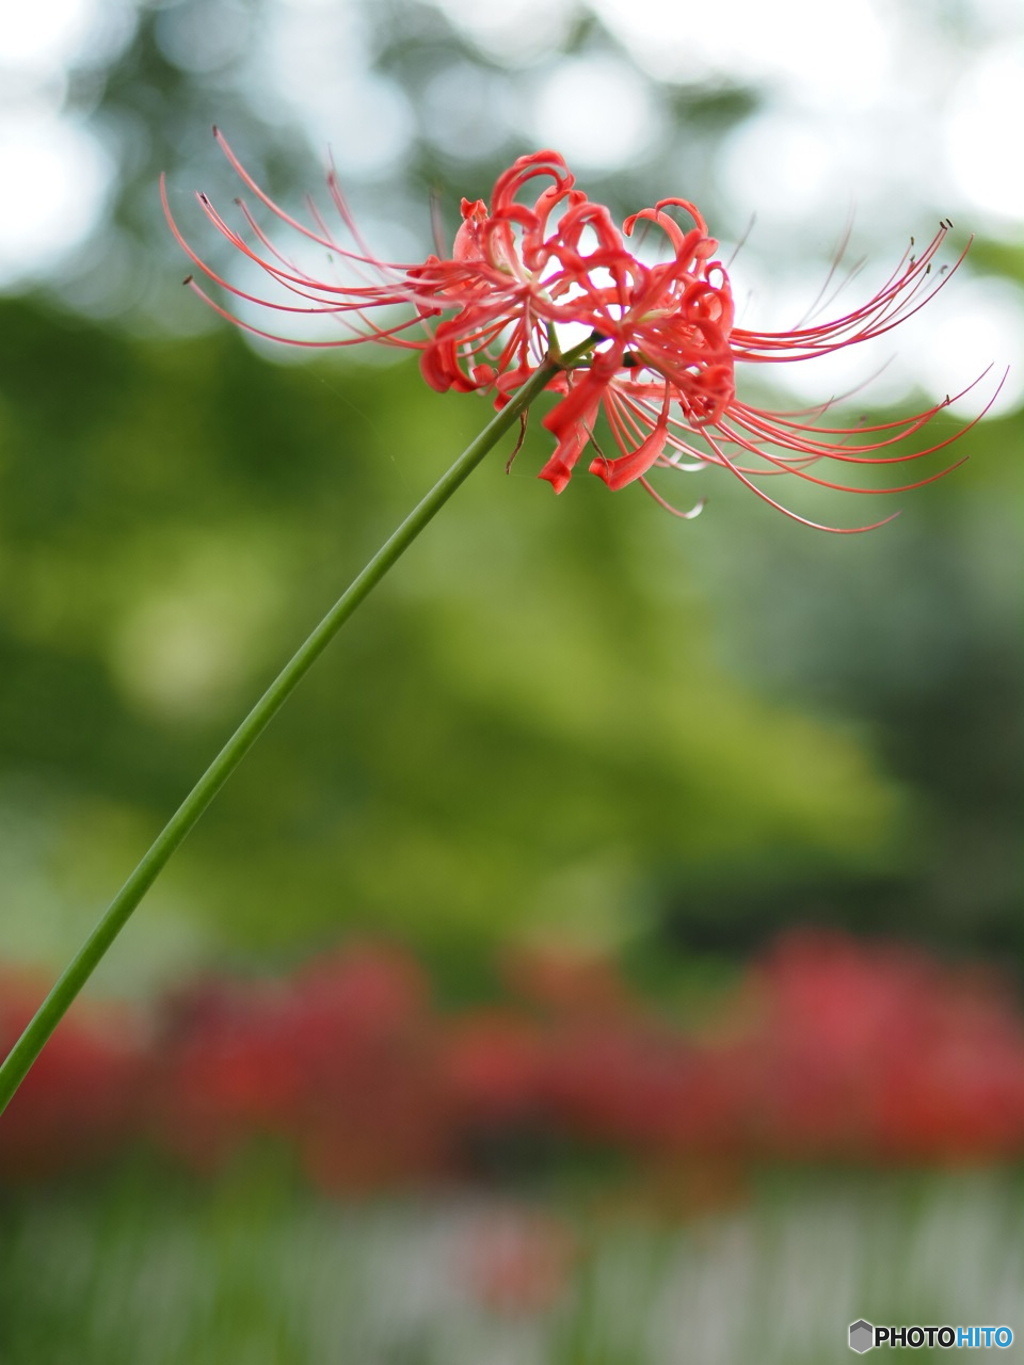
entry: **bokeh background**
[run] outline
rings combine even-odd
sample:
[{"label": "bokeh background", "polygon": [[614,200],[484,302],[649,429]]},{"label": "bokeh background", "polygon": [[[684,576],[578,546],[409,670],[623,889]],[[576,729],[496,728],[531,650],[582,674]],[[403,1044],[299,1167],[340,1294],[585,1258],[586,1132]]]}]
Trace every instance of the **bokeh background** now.
[{"label": "bokeh background", "polygon": [[547,437],[534,430],[510,473],[485,465],[321,662],[148,897],[0,1142],[0,1361],[202,1361],[727,1361],[844,1359],[849,1320],[1010,1322],[1024,1287],[1016,1166],[1024,1147],[1021,677],[1024,342],[1024,22],[1013,0],[692,5],[688,0],[184,0],[39,0],[0,25],[0,965],[0,1037],[14,1030],[239,715],[397,520],[488,416],[483,400],[433,393],[388,351],[309,354],[245,339],[180,287],[186,266],[163,221],[155,184],[165,170],[176,215],[233,280],[248,279],[204,228],[193,190],[228,208],[238,189],[209,132],[215,121],[277,199],[299,210],[333,157],[357,220],[381,257],[413,260],[432,249],[432,203],[450,237],[462,195],[481,197],[516,154],[553,145],[618,215],[672,194],[699,202],[727,257],[744,322],[790,326],[816,298],[847,232],[845,300],[867,294],[946,215],[971,254],[947,290],[871,354],[785,369],[786,388],[747,392],[792,407],[863,383],[854,415],[917,410],[994,369],[956,410],[971,418],[1010,371],[955,474],[914,494],[869,500],[797,488],[797,510],[845,526],[903,506],[899,519],[869,536],[831,537],[793,525],[714,469],[683,489],[709,504],[692,524],[582,476],[557,500],[536,478]]}]

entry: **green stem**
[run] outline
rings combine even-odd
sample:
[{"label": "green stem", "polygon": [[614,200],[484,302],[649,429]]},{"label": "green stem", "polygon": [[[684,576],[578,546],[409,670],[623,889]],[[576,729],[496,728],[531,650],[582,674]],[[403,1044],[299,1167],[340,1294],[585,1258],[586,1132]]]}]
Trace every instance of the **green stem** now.
[{"label": "green stem", "polygon": [[0,1114],[5,1108],[59,1022],[158,875],[239,763],[335,634],[495,444],[511,428],[560,368],[569,368],[594,346],[592,338],[562,357],[550,357],[465,450],[376,553],[263,694],[197,782],[136,867],[0,1066]]}]

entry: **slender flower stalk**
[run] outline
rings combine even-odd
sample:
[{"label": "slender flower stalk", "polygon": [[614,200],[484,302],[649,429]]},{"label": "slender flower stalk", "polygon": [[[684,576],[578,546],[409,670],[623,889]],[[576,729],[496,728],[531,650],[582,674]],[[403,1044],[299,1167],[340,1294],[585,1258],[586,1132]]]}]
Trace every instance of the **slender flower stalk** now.
[{"label": "slender flower stalk", "polygon": [[157,877],[240,762],[348,618],[389,571],[463,482],[518,420],[562,364],[571,365],[584,356],[593,343],[587,340],[563,358],[551,358],[538,365],[533,375],[456,460],[371,559],[289,661],[235,731],[152,844],[0,1066],[0,1115],[7,1105],[53,1031]]},{"label": "slender flower stalk", "polygon": [[[327,190],[350,244],[340,243],[313,202],[305,225],[267,197],[215,129],[231,165],[262,208],[333,259],[333,279],[313,274],[274,244],[254,212],[240,201],[247,237],[233,229],[203,194],[198,199],[212,225],[269,279],[276,297],[261,298],[232,283],[197,254],[176,224],[162,186],[164,207],[174,235],[201,275],[243,303],[333,323],[339,335],[291,343],[310,347],[345,346],[369,342],[418,351],[424,377],[434,389],[490,392],[498,413],[363,569],[249,713],[151,846],[0,1067],[0,1112],[5,1107],[55,1027],[178,846],[332,637],[482,459],[546,389],[559,400],[542,421],[557,445],[539,475],[561,493],[588,446],[594,453],[588,467],[614,491],[637,481],[668,508],[647,478],[652,470],[724,468],[785,515],[814,526],[769,496],[757,480],[784,472],[833,488],[872,493],[808,472],[823,458],[844,466],[897,464],[942,450],[957,434],[905,451],[901,444],[916,437],[950,400],[898,421],[841,428],[820,422],[830,403],[808,413],[768,413],[737,398],[737,365],[791,362],[824,354],[885,334],[923,306],[950,277],[930,269],[949,229],[946,223],[918,257],[908,251],[884,287],[863,305],[833,320],[775,333],[737,328],[731,283],[699,209],[684,199],[665,199],[616,227],[607,208],[586,198],[558,153],[545,151],[521,158],[498,178],[490,203],[465,200],[451,256],[407,264],[384,263],[364,244],[332,171]],[[669,247],[667,260],[648,265],[624,243],[640,221],[661,228]],[[292,340],[238,318],[190,277],[189,282],[219,313],[261,336]],[[599,445],[606,427],[616,453],[607,456]],[[668,210],[685,214],[693,225],[684,230]],[[537,192],[532,205],[520,201],[526,189]],[[917,487],[945,471],[902,486]]]}]

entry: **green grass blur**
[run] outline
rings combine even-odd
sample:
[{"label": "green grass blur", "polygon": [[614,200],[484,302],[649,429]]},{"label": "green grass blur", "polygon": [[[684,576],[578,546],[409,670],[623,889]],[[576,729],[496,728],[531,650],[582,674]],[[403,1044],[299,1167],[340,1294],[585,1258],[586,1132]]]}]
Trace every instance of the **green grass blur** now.
[{"label": "green grass blur", "polygon": [[[847,1325],[861,1317],[878,1324],[1010,1325],[1015,1332],[1024,1285],[1020,1179],[1009,1175],[794,1176],[762,1180],[740,1205],[680,1222],[638,1201],[617,1208],[591,1190],[513,1198],[486,1196],[385,1200],[344,1207],[321,1204],[256,1163],[213,1188],[158,1182],[141,1167],[95,1189],[4,1199],[0,1267],[0,1348],[5,1365],[262,1365],[467,1365],[505,1361],[521,1365],[767,1365],[829,1365],[848,1360]],[[941,1360],[946,1352],[925,1347],[915,1358]],[[999,1358],[1020,1359],[1017,1342]]]}]

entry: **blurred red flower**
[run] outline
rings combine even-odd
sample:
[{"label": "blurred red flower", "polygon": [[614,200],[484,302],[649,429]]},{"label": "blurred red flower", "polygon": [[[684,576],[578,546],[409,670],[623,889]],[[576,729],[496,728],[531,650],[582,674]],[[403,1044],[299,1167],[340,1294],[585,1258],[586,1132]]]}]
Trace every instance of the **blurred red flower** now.
[{"label": "blurred red flower", "polygon": [[[104,1161],[147,1133],[157,1145],[203,1172],[213,1172],[253,1139],[275,1139],[294,1152],[310,1180],[321,1189],[349,1192],[492,1171],[538,1155],[598,1150],[624,1154],[661,1173],[716,1178],[767,1161],[947,1164],[1015,1160],[1024,1152],[1024,1025],[1019,1008],[995,980],[975,968],[946,966],[919,950],[829,932],[787,934],[725,995],[701,1032],[685,1029],[662,1008],[632,992],[610,963],[546,953],[516,954],[505,965],[515,997],[501,1005],[442,1014],[432,1003],[424,973],[408,955],[388,947],[355,944],[276,981],[201,981],[163,1001],[153,1030],[132,1013],[79,1007],[0,1124],[0,1179],[50,1175]],[[533,1282],[520,1266],[518,1235],[493,1244],[494,1298],[531,1299]],[[28,1017],[37,994],[22,978],[0,978],[0,1044]]]},{"label": "blurred red flower", "polygon": [[398,1181],[439,1169],[445,1156],[448,1117],[436,1076],[434,1037],[425,981],[415,962],[397,950],[355,944],[345,953],[320,959],[286,980],[257,984],[206,982],[179,996],[167,1011],[159,1061],[160,1081],[154,1088],[154,1134],[161,1145],[181,1154],[201,1170],[213,1170],[257,1135],[281,1138],[297,1149],[307,1173],[323,1188],[355,1190]]},{"label": "blurred red flower", "polygon": [[[0,1122],[0,1179],[46,1178],[72,1169],[87,1168],[122,1151],[141,1134],[145,1113],[144,1081],[150,1061],[141,1019],[130,1010],[79,1001],[19,1090]],[[4,1055],[33,1015],[46,985],[8,971],[0,971],[0,1056]]]},{"label": "blurred red flower", "polygon": [[738,1083],[745,1089],[749,1144],[753,1149],[793,1158],[893,1161],[989,1161],[1010,1158],[1024,1146],[1024,1032],[1018,1012],[999,982],[973,968],[946,968],[919,950],[887,944],[863,944],[839,934],[804,932],[783,937],[749,984],[761,1000],[761,1015],[735,1057]]}]

